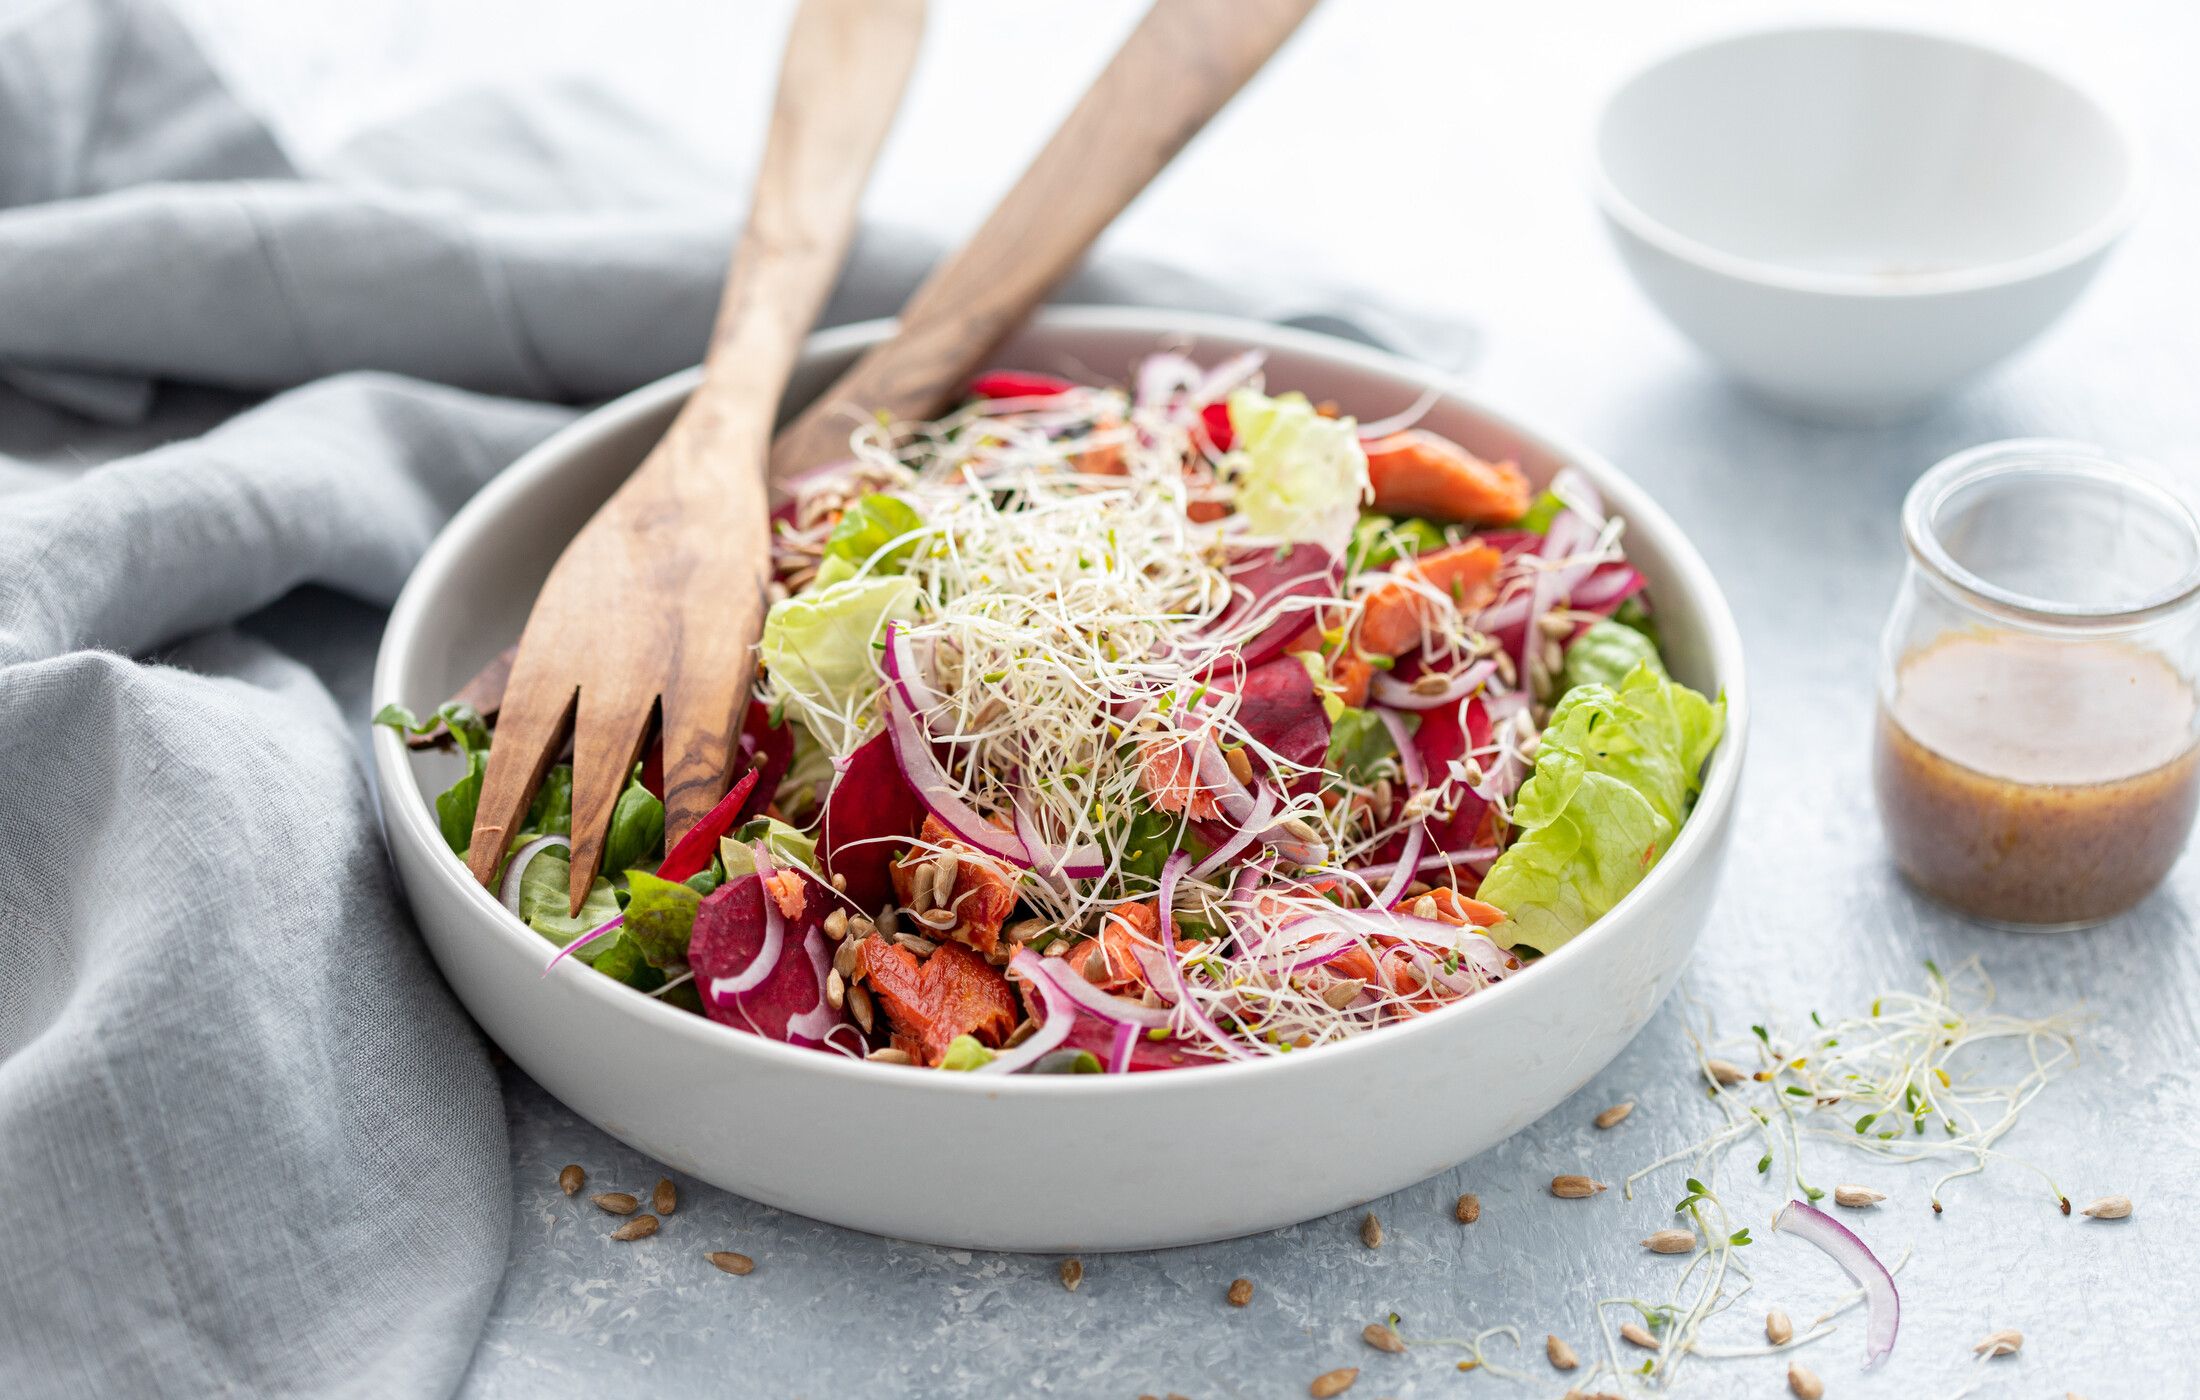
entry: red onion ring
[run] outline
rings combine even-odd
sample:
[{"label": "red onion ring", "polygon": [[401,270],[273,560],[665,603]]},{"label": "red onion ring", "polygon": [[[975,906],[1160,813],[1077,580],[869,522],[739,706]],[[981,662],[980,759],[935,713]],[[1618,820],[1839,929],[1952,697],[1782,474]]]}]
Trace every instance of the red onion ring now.
[{"label": "red onion ring", "polygon": [[1138,1033],[1137,1027],[1124,1023],[1116,1028],[1106,1069],[1109,1074],[1122,1074],[1128,1072]]},{"label": "red onion ring", "polygon": [[1022,1070],[1060,1046],[1072,1032],[1076,1015],[1076,1005],[1041,968],[1044,959],[1027,949],[1019,949],[1009,962],[1010,970],[1021,973],[1037,992],[1044,1012],[1044,1020],[1034,1034],[1019,1045],[999,1052],[976,1072],[1003,1074]]},{"label": "red onion ring", "polygon": [[1135,1002],[1104,992],[1066,966],[1056,967],[1064,961],[1059,958],[1041,958],[1040,970],[1052,979],[1058,989],[1085,1011],[1113,1025],[1128,1025],[1147,1028],[1165,1027],[1169,1022],[1168,1012],[1159,1008],[1147,1008]]},{"label": "red onion ring", "polygon": [[1826,1253],[1864,1293],[1866,1308],[1867,1369],[1884,1359],[1893,1349],[1899,1329],[1900,1299],[1891,1274],[1859,1237],[1829,1215],[1801,1201],[1791,1201],[1774,1216],[1774,1229],[1792,1233]]},{"label": "red onion ring", "polygon": [[1279,800],[1273,787],[1263,784],[1256,790],[1253,810],[1231,838],[1212,852],[1191,872],[1195,878],[1205,878],[1226,864],[1259,839],[1272,822]]},{"label": "red onion ring", "polygon": [[[1228,1036],[1191,994],[1175,949],[1171,945],[1161,959],[1174,995],[1174,1000],[1209,1043],[1235,1059],[1250,1058],[1250,1054]],[[1158,922],[1165,942],[1172,943],[1173,905],[1176,888],[1189,864],[1189,857],[1180,851],[1171,854],[1164,864],[1157,891]]]}]

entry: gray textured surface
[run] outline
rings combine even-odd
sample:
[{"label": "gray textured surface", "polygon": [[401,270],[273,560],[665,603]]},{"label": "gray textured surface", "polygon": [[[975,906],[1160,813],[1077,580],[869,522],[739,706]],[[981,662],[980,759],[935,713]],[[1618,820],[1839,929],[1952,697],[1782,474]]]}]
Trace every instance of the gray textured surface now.
[{"label": "gray textured surface", "polygon": [[[2075,1198],[2128,1192],[2139,1215],[2119,1226],[2062,1218],[2028,1174],[2006,1167],[1954,1187],[1937,1221],[1923,1204],[1928,1172],[1823,1165],[1818,1177],[1876,1183],[1893,1198],[1861,1227],[1886,1252],[1912,1245],[1902,1342],[1891,1364],[1865,1376],[1855,1321],[1807,1355],[1833,1396],[2163,1394],[2188,1391],[2200,1138],[2191,1110],[2200,964],[2191,926],[2200,877],[2190,861],[2136,914],[2089,935],[2028,938],[1985,932],[1936,912],[1904,890],[1885,863],[1865,776],[1873,644],[1900,565],[1894,512],[1910,478],[1950,449],[1993,438],[2040,433],[2094,438],[2187,470],[2200,466],[2200,274],[2200,94],[2186,72],[2200,25],[2175,1],[1943,3],[1928,16],[2052,54],[2120,90],[2152,140],[2159,178],[2149,216],[2076,314],[2014,365],[1922,423],[1862,433],[1803,427],[1762,412],[1721,385],[1631,292],[1592,224],[1578,158],[1597,91],[1627,63],[1692,31],[1794,8],[1730,0],[1509,7],[1338,1],[1240,109],[1130,216],[1117,244],[1259,276],[1377,263],[1388,286],[1483,324],[1490,348],[1472,379],[1489,396],[1572,429],[1649,486],[1696,538],[1736,605],[1750,653],[1757,719],[1736,845],[1720,906],[1681,994],[1610,1071],[1540,1125],[1454,1171],[1377,1204],[1390,1242],[1371,1254],[1346,1215],[1238,1243],[1088,1261],[1082,1290],[1063,1292],[1050,1259],[960,1254],[852,1235],[686,1183],[682,1210],[647,1244],[610,1243],[603,1217],[556,1194],[557,1168],[581,1161],[597,1183],[646,1189],[659,1170],[506,1072],[515,1183],[513,1261],[464,1392],[477,1398],[633,1392],[778,1396],[1280,1396],[1334,1365],[1363,1366],[1358,1396],[1556,1395],[1566,1387],[1530,1348],[1531,1386],[1453,1370],[1454,1352],[1378,1355],[1357,1341],[1360,1326],[1396,1309],[1409,1336],[1449,1335],[1501,1322],[1587,1341],[1595,1297],[1653,1290],[1672,1267],[1635,1247],[1679,1190],[1665,1180],[1641,1200],[1552,1201],[1542,1185],[1558,1169],[1618,1179],[1714,1122],[1685,1077],[1685,1019],[1708,1009],[1723,1031],[1859,1009],[1878,991],[1915,982],[1920,959],[1983,958],[2012,1010],[2042,1013],[2081,1002],[2094,1014],[2084,1061],[2038,1101],[2008,1146],[2048,1168]],[[192,3],[297,130],[340,134],[342,111],[396,100],[374,84],[401,67],[407,97],[433,92],[420,56],[496,51],[499,69],[551,64],[579,38],[601,68],[700,140],[718,103],[769,68],[767,32],[744,5],[701,19],[666,0],[602,10],[563,0],[507,32],[511,6],[384,5],[359,35],[249,31],[242,0]],[[985,144],[1002,127],[1038,136],[1131,13],[1124,1],[1038,16],[1008,0],[948,0],[876,200],[964,227],[1029,143]],[[1761,1299],[1812,1316],[1839,1291],[1830,1267],[1798,1243],[1776,1238],[1752,1248]],[[1700,1368],[1687,1389],[1709,1396],[1781,1394],[1782,1363],[1749,1359]],[[951,1190],[880,1143],[878,1190]],[[2025,1331],[2022,1356],[1975,1366],[1970,1344],[2001,1326]],[[755,1255],[755,1275],[726,1278],[700,1257],[718,1247]],[[1587,1119],[1623,1097],[1641,1105],[1621,1128],[1597,1134]],[[1449,1216],[1459,1190],[1482,1195],[1483,1220],[1463,1230]],[[1226,1308],[1221,1291],[1241,1273],[1260,1286],[1251,1308]],[[1759,1227],[1777,1198],[1742,1188],[1736,1208]],[[1755,1306],[1713,1337],[1749,1340]],[[1038,51],[1079,54],[1056,67],[1009,60]],[[252,69],[253,43],[294,61]],[[709,63],[737,81],[698,84]]]}]

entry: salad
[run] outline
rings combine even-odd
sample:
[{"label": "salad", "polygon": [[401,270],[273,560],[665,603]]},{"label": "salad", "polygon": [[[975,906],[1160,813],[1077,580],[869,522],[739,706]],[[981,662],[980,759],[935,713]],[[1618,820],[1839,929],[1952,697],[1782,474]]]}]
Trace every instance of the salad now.
[{"label": "salad", "polygon": [[[932,423],[863,422],[844,461],[801,479],[774,518],[772,592],[732,790],[707,820],[666,848],[660,753],[649,749],[615,808],[604,870],[577,916],[567,906],[571,769],[552,767],[498,881],[505,905],[566,959],[742,1031],[847,1056],[976,1073],[1152,1071],[1303,1052],[1440,1009],[1531,967],[1615,905],[1659,859],[1687,818],[1725,709],[1667,675],[1644,582],[1590,482],[1565,472],[1539,495],[1512,461],[1485,461],[1405,416],[1366,425],[1295,392],[1269,393],[1257,353],[1208,367],[1171,352],[1144,359],[1127,388],[1007,371],[980,376],[963,406]],[[445,839],[464,854],[503,680],[495,665],[424,723],[393,705],[377,719],[464,753],[467,773],[434,804]]]}]

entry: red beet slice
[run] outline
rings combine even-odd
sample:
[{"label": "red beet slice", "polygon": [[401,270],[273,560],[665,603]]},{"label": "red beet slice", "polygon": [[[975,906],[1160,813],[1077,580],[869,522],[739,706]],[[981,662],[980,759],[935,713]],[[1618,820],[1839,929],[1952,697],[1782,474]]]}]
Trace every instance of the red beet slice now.
[{"label": "red beet slice", "polygon": [[[1207,629],[1211,635],[1230,636],[1286,600],[1295,597],[1335,598],[1341,581],[1342,559],[1315,543],[1298,543],[1281,548],[1269,547],[1241,550],[1229,565],[1232,584],[1244,590]],[[1292,639],[1307,631],[1315,615],[1304,608],[1285,612],[1240,645],[1235,654],[1235,664],[1255,668],[1275,658]],[[1214,669],[1218,676],[1236,668],[1227,661]]]},{"label": "red beet slice", "polygon": [[793,757],[792,730],[784,724],[773,725],[768,705],[752,700],[738,741],[743,763],[756,773],[758,780],[739,816],[738,821],[745,821],[762,813],[774,799]]},{"label": "red beet slice", "polygon": [[811,1048],[824,1048],[824,1036],[842,1020],[826,1001],[825,984],[831,968],[831,950],[820,921],[829,907],[830,894],[800,872],[785,872],[804,884],[804,905],[800,917],[781,917],[781,946],[769,971],[743,992],[719,995],[716,983],[746,973],[767,950],[768,935],[764,880],[754,873],[727,882],[700,902],[687,955],[706,1013],[716,1021],[769,1038]]},{"label": "red beet slice", "polygon": [[894,898],[889,869],[900,841],[918,833],[927,811],[901,770],[888,737],[881,732],[850,753],[825,800],[819,843],[820,858],[827,874],[843,878],[847,896],[865,910],[878,911]]}]

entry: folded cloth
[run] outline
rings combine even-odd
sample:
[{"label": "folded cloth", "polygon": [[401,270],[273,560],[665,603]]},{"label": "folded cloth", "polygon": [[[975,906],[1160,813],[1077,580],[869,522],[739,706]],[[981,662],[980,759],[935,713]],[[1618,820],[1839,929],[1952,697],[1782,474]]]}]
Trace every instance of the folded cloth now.
[{"label": "folded cloth", "polygon": [[[0,450],[0,1183],[0,1390],[10,1396],[445,1395],[462,1376],[503,1268],[510,1196],[503,1114],[483,1045],[426,960],[385,861],[363,760],[370,660],[386,609],[429,537],[472,490],[576,411],[696,359],[736,219],[615,104],[565,93],[553,106],[573,143],[530,104],[482,96],[386,131],[329,161],[342,178],[306,178],[215,77],[184,29],[152,0],[0,2]],[[924,239],[867,229],[828,319],[889,313],[934,256]],[[1288,314],[1162,269],[1117,260],[1082,272],[1064,296]],[[656,171],[690,195],[614,208],[621,180],[585,176],[586,163]]]}]

